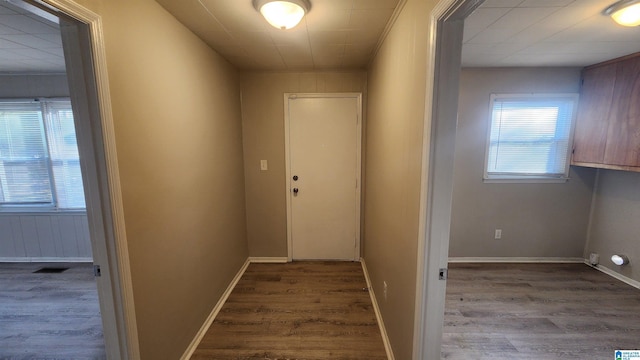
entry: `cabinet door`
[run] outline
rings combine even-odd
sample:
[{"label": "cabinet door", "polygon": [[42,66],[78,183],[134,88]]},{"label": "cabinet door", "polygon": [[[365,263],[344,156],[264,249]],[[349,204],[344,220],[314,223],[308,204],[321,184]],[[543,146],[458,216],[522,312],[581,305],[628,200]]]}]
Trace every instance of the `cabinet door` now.
[{"label": "cabinet door", "polygon": [[617,63],[617,71],[615,89],[611,105],[611,111],[609,115],[609,125],[604,160],[606,164],[629,166],[640,166],[640,57],[634,57]]},{"label": "cabinet door", "polygon": [[610,116],[611,106],[616,80],[616,65],[612,64],[588,69],[583,72],[583,82],[574,137],[574,151],[572,159],[573,162],[593,163],[602,164],[604,160],[608,129],[608,120]]}]

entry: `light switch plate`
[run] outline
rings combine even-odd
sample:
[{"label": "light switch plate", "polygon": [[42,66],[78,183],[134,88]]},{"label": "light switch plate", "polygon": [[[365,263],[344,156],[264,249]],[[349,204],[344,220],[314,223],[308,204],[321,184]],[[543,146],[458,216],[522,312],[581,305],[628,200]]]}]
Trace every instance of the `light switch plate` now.
[{"label": "light switch plate", "polygon": [[260,167],[261,171],[267,171],[268,169],[268,164],[267,160],[260,160]]}]

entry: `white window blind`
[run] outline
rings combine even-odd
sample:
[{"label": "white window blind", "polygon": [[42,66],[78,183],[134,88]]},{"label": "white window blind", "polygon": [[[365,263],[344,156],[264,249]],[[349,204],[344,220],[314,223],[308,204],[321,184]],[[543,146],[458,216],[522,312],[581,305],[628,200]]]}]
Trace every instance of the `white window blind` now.
[{"label": "white window blind", "polygon": [[572,132],[577,101],[577,94],[556,94],[552,95],[491,95],[491,117],[486,156],[485,179],[562,179],[568,176]]},{"label": "white window blind", "polygon": [[38,101],[0,101],[0,205],[47,205],[61,209],[85,209],[84,194],[71,105],[68,100],[45,100]]}]

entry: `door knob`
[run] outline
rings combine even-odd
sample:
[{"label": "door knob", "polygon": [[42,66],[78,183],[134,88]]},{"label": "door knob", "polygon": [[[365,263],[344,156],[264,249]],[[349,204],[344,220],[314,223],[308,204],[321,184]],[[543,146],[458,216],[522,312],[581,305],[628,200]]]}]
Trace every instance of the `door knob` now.
[{"label": "door knob", "polygon": [[297,188],[293,188],[294,195],[295,193],[296,195],[299,191],[299,189]]}]

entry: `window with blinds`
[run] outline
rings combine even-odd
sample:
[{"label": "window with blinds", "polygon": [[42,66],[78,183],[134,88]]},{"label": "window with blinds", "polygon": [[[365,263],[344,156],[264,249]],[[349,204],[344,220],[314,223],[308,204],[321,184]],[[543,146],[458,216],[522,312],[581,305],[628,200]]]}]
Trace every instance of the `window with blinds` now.
[{"label": "window with blinds", "polygon": [[70,101],[44,99],[32,101],[0,101],[0,206],[20,205],[47,206],[59,209],[85,209],[85,203],[73,117]]},{"label": "window with blinds", "polygon": [[578,94],[551,94],[529,95],[493,94],[491,98],[491,115],[485,160],[486,161],[484,180],[543,180],[548,179],[565,181],[568,177],[573,125],[575,121]]}]

